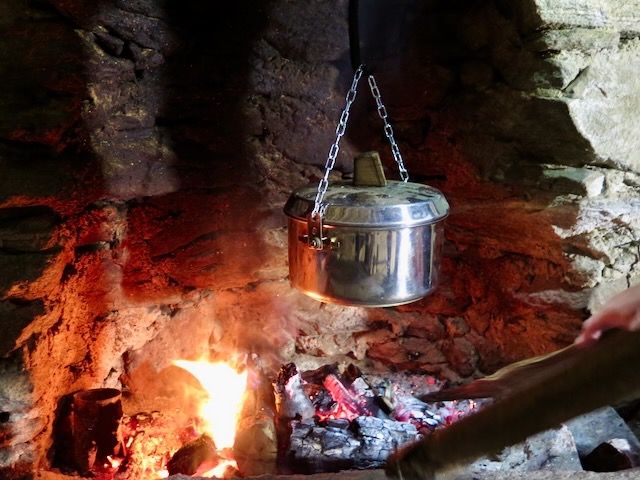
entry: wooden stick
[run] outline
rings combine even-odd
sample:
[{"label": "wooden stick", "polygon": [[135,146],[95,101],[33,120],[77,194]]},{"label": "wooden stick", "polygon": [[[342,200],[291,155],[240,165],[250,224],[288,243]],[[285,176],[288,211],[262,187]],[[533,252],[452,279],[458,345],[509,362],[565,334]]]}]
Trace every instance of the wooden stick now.
[{"label": "wooden stick", "polygon": [[529,358],[506,366],[493,374],[458,387],[449,388],[421,395],[419,399],[425,402],[430,402],[482,398],[499,398],[507,396],[512,391],[531,383],[534,377],[538,375],[547,376],[546,368],[556,363],[563,362],[565,357],[573,356],[578,346],[572,345],[545,355]]},{"label": "wooden stick", "polygon": [[616,403],[640,395],[640,332],[611,331],[590,347],[574,347],[558,357],[557,361],[549,362],[532,377],[531,381],[520,385],[510,391],[508,395],[480,411],[440,431],[390,457],[386,469],[388,475],[406,480],[420,479],[424,480],[433,479],[436,473],[487,454],[497,452],[509,445],[517,443],[538,432],[555,427],[560,423],[603,406]]}]

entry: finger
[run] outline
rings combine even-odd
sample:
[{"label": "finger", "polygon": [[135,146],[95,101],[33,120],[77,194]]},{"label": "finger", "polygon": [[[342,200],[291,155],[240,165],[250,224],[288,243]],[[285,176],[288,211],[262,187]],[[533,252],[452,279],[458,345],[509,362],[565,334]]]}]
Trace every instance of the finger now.
[{"label": "finger", "polygon": [[585,344],[597,341],[601,335],[602,331],[619,326],[624,323],[624,319],[619,311],[606,309],[595,314],[585,321],[582,326],[582,331],[575,343]]},{"label": "finger", "polygon": [[578,345],[582,347],[586,347],[595,343],[600,337],[602,333],[601,329],[593,332],[583,332],[574,340],[574,344]]},{"label": "finger", "polygon": [[634,316],[632,320],[629,324],[629,328],[627,328],[631,331],[636,331],[640,330],[640,310],[639,310],[637,311],[636,311]]}]

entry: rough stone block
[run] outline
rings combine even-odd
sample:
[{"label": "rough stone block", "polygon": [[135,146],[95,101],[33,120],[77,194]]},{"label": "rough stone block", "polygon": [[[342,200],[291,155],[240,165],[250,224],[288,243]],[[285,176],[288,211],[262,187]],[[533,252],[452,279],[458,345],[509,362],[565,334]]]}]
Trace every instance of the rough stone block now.
[{"label": "rough stone block", "polygon": [[[318,3],[312,8],[303,3],[274,3],[269,14],[269,24],[264,37],[277,48],[282,57],[301,62],[330,62],[339,60],[345,53],[348,45],[346,15],[346,5],[342,2],[329,1]],[[319,18],[327,21],[318,23]]]},{"label": "rough stone block", "polygon": [[640,2],[636,0],[536,0],[532,2],[525,2],[534,4],[536,13],[542,25],[560,25],[578,27],[606,27],[618,29],[623,31],[636,32],[640,31]]},{"label": "rough stone block", "polygon": [[638,31],[638,11],[639,4],[637,0],[628,1],[622,0],[528,0],[516,0],[501,3],[511,12],[521,31],[526,33],[547,28],[567,28],[573,27],[584,28],[609,28],[624,31],[634,32]]},{"label": "rough stone block", "polygon": [[15,342],[20,336],[24,328],[30,324],[35,318],[44,313],[44,306],[42,301],[28,302],[21,303],[12,301],[5,300],[0,302],[0,331],[3,333],[0,336],[0,357],[6,356],[15,346]]},{"label": "rough stone block", "polygon": [[477,474],[481,472],[512,471],[528,472],[546,469],[557,471],[578,471],[582,469],[574,441],[570,431],[565,425],[560,428],[543,432],[528,438],[525,442],[506,448],[494,458],[485,458],[477,461],[470,465],[469,470]]},{"label": "rough stone block", "polygon": [[575,440],[577,450],[581,457],[586,456],[600,444],[615,438],[624,439],[629,443],[630,451],[636,455],[640,454],[640,442],[629,428],[624,421],[612,407],[606,407],[576,418],[566,423]]},{"label": "rough stone block", "polygon": [[52,234],[55,227],[59,221],[58,217],[53,210],[47,207],[26,207],[24,208],[18,208],[0,209],[0,249],[4,249],[12,251],[33,252],[45,249],[51,241]]},{"label": "rough stone block", "polygon": [[631,448],[628,441],[624,439],[612,439],[602,443],[597,447],[583,459],[583,465],[586,470],[601,472],[608,472],[624,470],[632,468],[638,465],[638,455],[632,453]]},{"label": "rough stone block", "polygon": [[604,187],[605,174],[600,171],[591,169],[570,167],[554,167],[550,166],[543,171],[544,178],[555,179],[559,182],[564,182],[574,184],[579,188],[576,193],[580,193],[589,197],[593,197],[601,194]]},{"label": "rough stone block", "polygon": [[6,200],[13,196],[36,197],[58,195],[65,196],[71,184],[73,170],[68,156],[58,156],[52,151],[44,147],[37,147],[32,145],[26,149],[19,148],[15,145],[9,146],[0,144],[0,201]]},{"label": "rough stone block", "polygon": [[573,29],[551,30],[545,30],[535,35],[524,44],[524,48],[531,51],[541,53],[545,53],[549,51],[557,51],[576,50],[584,52],[596,52],[600,50],[610,49],[617,49],[620,39],[620,33],[617,29],[591,28],[571,28]]},{"label": "rough stone block", "polygon": [[3,416],[3,420],[0,426],[0,476],[2,476],[2,469],[15,466],[17,462],[30,462],[33,450],[33,446],[28,443],[42,428],[41,420],[30,412],[32,405],[32,386],[29,379],[29,375],[16,355],[6,358],[0,359],[0,412]]},{"label": "rough stone block", "polygon": [[571,118],[577,128],[588,142],[599,163],[607,163],[619,169],[640,172],[640,137],[637,133],[635,118],[637,112],[640,108],[640,93],[638,89],[637,72],[640,67],[640,39],[627,41],[617,52],[603,51],[595,55],[588,68],[582,71],[570,87],[570,94],[573,99],[568,102]]},{"label": "rough stone block", "polygon": [[0,279],[0,294],[7,292],[10,288],[19,283],[26,283],[37,279],[42,275],[53,256],[52,253],[0,253],[0,272],[2,272]]}]

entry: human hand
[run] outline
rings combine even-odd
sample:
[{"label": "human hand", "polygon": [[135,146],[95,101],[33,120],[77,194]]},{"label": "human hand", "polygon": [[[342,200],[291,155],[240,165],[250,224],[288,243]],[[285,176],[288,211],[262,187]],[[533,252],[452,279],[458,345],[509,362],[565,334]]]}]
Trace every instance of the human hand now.
[{"label": "human hand", "polygon": [[629,288],[619,293],[608,300],[600,310],[583,323],[581,334],[576,338],[575,343],[582,346],[589,345],[597,341],[605,330],[616,328],[624,329],[631,331],[640,330],[640,284]]}]

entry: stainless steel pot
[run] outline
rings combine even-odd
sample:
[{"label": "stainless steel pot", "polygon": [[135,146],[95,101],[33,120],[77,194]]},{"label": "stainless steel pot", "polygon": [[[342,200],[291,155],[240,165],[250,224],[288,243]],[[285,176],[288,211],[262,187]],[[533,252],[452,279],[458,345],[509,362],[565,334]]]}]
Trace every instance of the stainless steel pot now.
[{"label": "stainless steel pot", "polygon": [[449,206],[442,193],[431,187],[409,182],[389,181],[386,186],[359,187],[348,184],[332,184],[326,191],[319,226],[316,217],[311,216],[318,186],[305,187],[293,192],[284,209],[288,219],[290,281],[292,285],[315,299],[325,302],[373,307],[400,305],[420,299],[432,291],[437,284],[443,237],[443,221],[449,211]]}]

